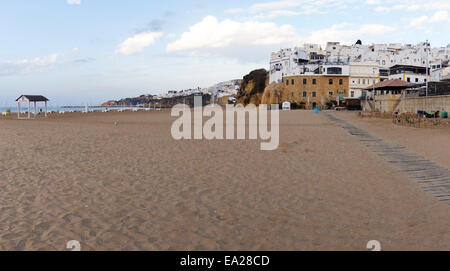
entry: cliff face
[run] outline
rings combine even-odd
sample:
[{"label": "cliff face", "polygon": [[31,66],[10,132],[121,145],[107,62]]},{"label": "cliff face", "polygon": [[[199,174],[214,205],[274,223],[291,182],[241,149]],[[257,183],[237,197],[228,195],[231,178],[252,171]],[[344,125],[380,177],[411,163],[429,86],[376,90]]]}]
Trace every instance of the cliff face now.
[{"label": "cliff face", "polygon": [[258,105],[261,104],[262,97],[265,89],[268,84],[269,80],[269,76],[268,72],[264,69],[260,69],[258,70],[254,70],[244,77],[237,94],[236,100],[236,104],[241,104],[245,105],[252,104]]},{"label": "cliff face", "polygon": [[135,106],[139,104],[149,104],[154,100],[152,95],[140,95],[142,96],[131,98],[125,98],[118,101],[109,101],[102,104],[102,106],[106,106],[104,107],[111,106]]},{"label": "cliff face", "polygon": [[[139,104],[148,107],[148,106],[153,107],[153,106],[165,108],[170,108],[178,104],[186,104],[193,108],[194,104],[194,100],[195,94],[187,96],[157,99],[153,98],[153,96],[147,95],[143,95],[139,97],[131,98],[125,98],[118,101],[109,101],[101,105],[106,107],[110,106],[135,106]],[[208,105],[211,101],[211,95],[205,93],[202,97],[203,105]]]},{"label": "cliff face", "polygon": [[287,92],[284,88],[284,84],[272,82],[272,83],[265,88],[262,96],[261,103],[269,105],[278,103],[279,104],[289,100],[289,96]]}]

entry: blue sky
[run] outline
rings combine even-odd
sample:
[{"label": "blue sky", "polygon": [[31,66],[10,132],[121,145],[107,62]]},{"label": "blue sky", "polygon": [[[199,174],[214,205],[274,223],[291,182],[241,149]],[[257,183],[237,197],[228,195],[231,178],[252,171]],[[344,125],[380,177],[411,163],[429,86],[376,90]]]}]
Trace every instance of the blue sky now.
[{"label": "blue sky", "polygon": [[54,104],[96,104],[111,99],[135,96],[148,93],[157,94],[163,91],[209,86],[218,82],[241,77],[253,69],[268,67],[270,52],[286,46],[294,46],[307,42],[323,44],[327,41],[338,41],[352,43],[361,38],[363,43],[386,42],[416,43],[429,39],[433,46],[446,46],[450,41],[450,0],[343,0],[221,1],[81,0],[2,0],[0,22],[0,106],[10,103],[20,94],[46,94]]}]

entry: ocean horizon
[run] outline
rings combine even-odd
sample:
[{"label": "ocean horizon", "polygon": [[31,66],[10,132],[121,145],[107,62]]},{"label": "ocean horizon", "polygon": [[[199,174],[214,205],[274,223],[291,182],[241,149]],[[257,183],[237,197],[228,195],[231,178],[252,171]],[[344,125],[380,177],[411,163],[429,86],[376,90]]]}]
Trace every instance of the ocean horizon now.
[{"label": "ocean horizon", "polygon": [[[86,107],[84,106],[48,106],[47,108],[48,112],[68,112],[72,111],[79,112],[85,111]],[[115,107],[92,106],[91,106],[88,106],[88,110],[91,111],[102,111],[106,109],[119,109],[119,108]],[[9,109],[12,113],[17,113],[17,106],[4,106],[0,107],[0,112],[5,112]],[[28,112],[28,106],[21,105],[21,112],[23,113]],[[43,112],[45,111],[45,107],[43,106],[38,106],[37,112]],[[126,110],[130,110],[137,107],[120,107],[120,110],[121,109]],[[34,111],[34,107],[35,106],[31,105],[30,110],[33,114]]]}]

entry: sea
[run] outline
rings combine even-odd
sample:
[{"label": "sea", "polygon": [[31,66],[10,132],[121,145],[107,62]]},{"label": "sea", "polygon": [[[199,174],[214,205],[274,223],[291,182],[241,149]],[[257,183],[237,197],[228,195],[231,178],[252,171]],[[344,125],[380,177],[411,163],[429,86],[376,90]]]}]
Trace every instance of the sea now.
[{"label": "sea", "polygon": [[[82,112],[86,110],[86,106],[48,106],[47,108],[48,112]],[[104,107],[92,106],[88,106],[88,111],[93,111],[116,110],[132,110],[138,107]],[[17,113],[17,106],[1,106],[0,109],[0,113],[5,112],[9,109],[12,113]],[[23,104],[21,107],[21,112],[23,113],[27,113],[28,111],[28,107]],[[40,112],[45,110],[45,106],[38,106],[38,107],[37,111]],[[34,106],[32,105],[29,110],[33,113],[34,111]]]}]

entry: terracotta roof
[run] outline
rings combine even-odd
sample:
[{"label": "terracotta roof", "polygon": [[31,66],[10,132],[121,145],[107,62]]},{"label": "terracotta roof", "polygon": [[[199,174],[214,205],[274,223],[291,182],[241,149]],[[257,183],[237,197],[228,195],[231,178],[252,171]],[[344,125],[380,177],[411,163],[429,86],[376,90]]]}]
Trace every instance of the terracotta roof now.
[{"label": "terracotta roof", "polygon": [[17,102],[20,98],[24,97],[30,101],[33,102],[42,102],[49,101],[46,97],[39,95],[21,95],[20,97],[16,99]]},{"label": "terracotta roof", "polygon": [[415,85],[404,81],[400,79],[395,79],[391,80],[386,80],[370,86],[364,89],[365,90],[373,90],[375,87],[375,90],[396,89],[402,89],[409,88]]}]

